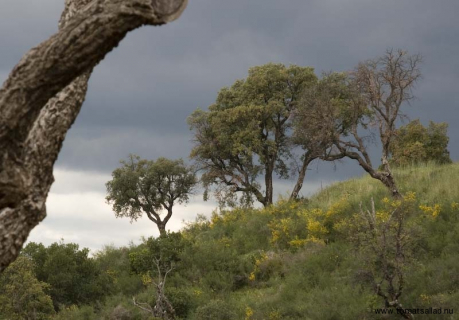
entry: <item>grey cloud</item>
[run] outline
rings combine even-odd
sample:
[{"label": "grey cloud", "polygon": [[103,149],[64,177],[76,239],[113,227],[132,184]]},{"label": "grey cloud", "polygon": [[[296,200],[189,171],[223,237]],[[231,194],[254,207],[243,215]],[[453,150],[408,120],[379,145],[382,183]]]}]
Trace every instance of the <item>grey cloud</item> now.
[{"label": "grey cloud", "polygon": [[[110,173],[130,152],[151,159],[161,156],[173,158],[188,157],[192,144],[185,118],[198,107],[205,108],[212,103],[221,87],[231,85],[236,79],[245,77],[249,67],[273,61],[314,67],[319,75],[322,71],[351,69],[359,61],[380,56],[388,47],[401,48],[424,55],[423,78],[415,92],[418,98],[406,111],[411,118],[420,118],[425,124],[429,120],[450,122],[450,148],[453,159],[459,161],[459,122],[457,86],[459,82],[459,26],[457,22],[458,0],[429,1],[425,0],[308,0],[234,0],[230,1],[192,0],[181,19],[164,27],[146,27],[131,33],[94,71],[85,105],[66,139],[55,170],[56,178],[48,203],[48,218],[33,231],[30,240],[49,244],[62,238],[96,250],[109,242],[125,246],[129,240],[137,240],[142,235],[151,236],[156,230],[147,219],[129,225],[129,219],[116,219],[104,200],[106,180],[110,178]],[[56,31],[64,0],[3,0],[0,5],[0,83],[4,80],[23,54]],[[343,161],[335,164],[316,162],[310,166],[302,192],[306,196],[334,181],[364,174],[355,162]],[[203,204],[197,194],[186,208],[180,207],[169,224],[174,231],[180,228],[182,219],[193,220],[197,212],[210,215],[215,202]],[[275,184],[276,194],[284,194],[293,187],[294,180],[279,180]],[[374,151],[374,158],[378,161],[378,153]]]},{"label": "grey cloud", "polygon": [[0,7],[0,74],[4,73],[8,74],[10,70],[28,50],[43,41],[56,32],[59,18],[64,6],[64,0],[58,0],[30,1],[26,0],[2,0]]},{"label": "grey cloud", "polygon": [[82,170],[89,171],[94,170],[100,172],[109,173],[120,166],[119,161],[126,159],[130,153],[136,154],[145,159],[153,159],[159,157],[178,158],[182,158],[186,161],[191,149],[190,136],[170,134],[167,136],[160,132],[132,128],[126,128],[119,130],[115,127],[100,129],[92,128],[86,129],[73,135],[71,131],[58,158],[57,168]]},{"label": "grey cloud", "polygon": [[[456,93],[459,80],[458,44],[459,26],[456,21],[459,4],[456,0],[444,0],[440,2],[412,0],[390,0],[386,1],[350,0],[307,1],[245,0],[224,1],[194,0],[179,20],[167,26],[143,28],[132,33],[96,68],[91,79],[87,100],[79,117],[68,135],[58,162],[58,167],[108,171],[130,152],[153,158],[161,156],[186,158],[191,148],[190,135],[185,118],[198,107],[205,108],[213,102],[219,89],[232,84],[236,79],[245,77],[249,67],[272,61],[314,66],[318,74],[322,71],[351,69],[358,61],[379,56],[389,47],[408,49],[412,53],[422,53],[425,59],[423,67],[424,78],[416,91],[418,98],[406,111],[411,118],[420,118],[425,123],[429,120],[450,122],[450,148],[453,159],[459,159],[459,132],[457,107],[459,102]],[[55,30],[64,1],[31,2],[6,0],[0,12],[0,38],[1,44],[0,79],[4,79],[11,68],[28,48],[43,40]],[[320,175],[342,178],[361,171],[354,164],[349,165],[352,170],[321,164],[321,169],[316,178],[312,173],[310,179],[320,179]]]}]

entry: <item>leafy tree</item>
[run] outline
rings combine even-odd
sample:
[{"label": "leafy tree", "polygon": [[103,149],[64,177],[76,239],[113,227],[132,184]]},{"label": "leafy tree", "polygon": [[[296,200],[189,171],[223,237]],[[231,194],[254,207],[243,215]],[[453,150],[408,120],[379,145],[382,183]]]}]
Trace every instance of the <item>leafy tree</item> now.
[{"label": "leafy tree", "polygon": [[21,256],[15,262],[10,265],[0,277],[0,318],[5,319],[51,319],[51,316],[55,313],[53,307],[52,300],[46,293],[50,288],[49,284],[39,281],[35,276],[33,262],[29,257]]},{"label": "leafy tree", "polygon": [[[241,201],[247,204],[253,202],[253,197],[260,203],[267,206],[273,203],[273,180],[276,174],[279,178],[288,178],[289,168],[286,160],[292,156],[291,131],[291,118],[303,89],[314,84],[317,79],[312,68],[269,63],[265,65],[251,68],[246,79],[236,81],[232,86],[221,89],[214,104],[209,107],[209,111],[195,110],[188,120],[191,130],[194,130],[195,144],[190,156],[197,161],[199,168],[203,170],[202,180],[207,191],[212,185],[216,185],[215,194],[220,203],[233,205],[237,199],[236,193],[242,193]],[[303,167],[300,171],[297,184],[291,196],[296,197],[302,185],[307,165],[315,158],[306,151],[303,155]],[[260,176],[264,177],[263,187],[257,180]]]},{"label": "leafy tree", "polygon": [[132,273],[129,255],[135,250],[135,247],[125,247],[117,248],[112,245],[106,245],[99,251],[94,254],[94,258],[101,273],[107,274],[111,280],[113,293],[121,293],[128,296],[131,296],[137,292],[142,288],[142,283],[138,276],[138,275]]},{"label": "leafy tree", "polygon": [[39,280],[50,284],[49,292],[56,310],[60,309],[61,306],[68,306],[74,304],[78,305],[91,303],[102,299],[110,290],[112,281],[108,274],[101,273],[95,261],[88,256],[90,250],[86,248],[80,250],[78,244],[71,243],[67,244],[61,242],[52,244],[46,248],[41,244],[29,243],[24,249],[24,255],[31,258],[34,262],[35,271]]},{"label": "leafy tree", "polygon": [[137,302],[134,298],[134,305],[158,318],[165,319],[175,319],[176,311],[166,295],[166,281],[169,274],[176,269],[176,265],[180,260],[180,254],[184,249],[186,242],[181,233],[176,233],[169,233],[157,238],[150,238],[136,250],[129,255],[132,269],[135,273],[142,274],[145,283],[154,285],[156,289],[156,300],[154,309],[149,304]]},{"label": "leafy tree", "polygon": [[376,294],[384,300],[385,308],[394,308],[400,316],[406,319],[414,319],[413,315],[403,307],[401,302],[403,294],[406,290],[406,272],[409,266],[413,261],[420,237],[419,229],[410,217],[413,215],[414,193],[410,193],[405,201],[395,200],[391,203],[386,199],[384,207],[376,211],[374,202],[371,198],[371,210],[360,209],[360,215],[355,215],[353,220],[348,226],[349,238],[356,244],[356,248],[363,261],[363,265]]},{"label": "leafy tree", "polygon": [[[402,198],[395,181],[389,164],[390,148],[395,138],[396,123],[403,115],[401,111],[402,105],[409,103],[414,97],[412,92],[415,85],[421,76],[419,66],[422,58],[418,55],[409,55],[404,51],[400,50],[396,51],[388,50],[384,56],[360,63],[353,71],[347,74],[336,74],[326,75],[323,84],[330,87],[322,90],[305,91],[298,116],[297,123],[301,126],[307,126],[317,141],[325,141],[322,159],[331,161],[345,157],[355,160],[372,177],[381,181],[389,190],[394,198]],[[375,166],[370,158],[368,144],[374,140],[371,129],[376,127],[381,145],[381,167]]]},{"label": "leafy tree", "polygon": [[396,130],[395,134],[395,138],[390,148],[391,156],[391,163],[398,165],[406,165],[416,163],[432,161],[441,164],[452,163],[447,148],[449,140],[447,133],[448,123],[435,123],[430,121],[428,127],[424,127],[417,119]]},{"label": "leafy tree", "polygon": [[[183,203],[189,201],[189,196],[197,182],[195,174],[192,168],[185,165],[182,159],[176,160],[171,160],[164,158],[159,158],[155,161],[143,160],[139,157],[131,154],[128,162],[121,161],[122,167],[114,170],[112,174],[113,179],[106,184],[108,194],[106,198],[108,203],[113,204],[113,208],[116,217],[129,217],[131,221],[135,221],[145,213],[150,220],[155,223],[158,228],[161,235],[166,235],[166,225],[173,213],[173,207],[176,202]],[[162,219],[160,215],[162,210],[166,211],[166,216]]]},{"label": "leafy tree", "polygon": [[163,272],[171,267],[175,268],[177,263],[181,261],[181,254],[185,248],[187,242],[179,232],[170,232],[161,237],[155,238],[150,237],[141,245],[132,251],[129,255],[131,270],[138,274],[143,274],[149,272],[157,273],[155,262],[160,260],[161,264],[160,267]]}]

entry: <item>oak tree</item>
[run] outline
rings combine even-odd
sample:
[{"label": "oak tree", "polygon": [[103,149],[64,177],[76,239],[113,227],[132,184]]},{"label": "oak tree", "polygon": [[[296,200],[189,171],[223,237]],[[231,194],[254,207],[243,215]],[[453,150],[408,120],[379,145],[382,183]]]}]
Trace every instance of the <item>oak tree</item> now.
[{"label": "oak tree", "polygon": [[[239,200],[246,204],[252,202],[254,198],[265,207],[273,203],[273,181],[275,177],[288,178],[289,168],[287,161],[292,156],[291,127],[291,117],[296,108],[300,94],[305,88],[313,85],[317,79],[312,68],[269,63],[265,65],[251,68],[246,79],[236,81],[232,86],[221,89],[214,104],[209,107],[209,111],[196,110],[188,119],[190,127],[194,132],[195,145],[190,155],[197,163],[199,168],[203,171],[202,180],[207,190],[215,184],[215,194],[220,203],[234,205],[238,194],[242,194]],[[307,166],[313,157],[306,150],[303,164],[295,191],[295,198],[302,184]]]},{"label": "oak tree", "polygon": [[[129,217],[131,221],[135,221],[145,213],[150,220],[155,223],[159,231],[162,236],[166,235],[166,225],[172,216],[173,212],[173,206],[177,203],[182,203],[187,202],[192,191],[197,182],[193,168],[185,165],[182,159],[176,160],[171,160],[164,158],[159,158],[155,161],[144,160],[139,157],[131,154],[128,161],[121,161],[122,166],[114,170],[112,174],[113,179],[106,184],[108,194],[106,198],[108,203],[112,204],[116,217]],[[161,215],[163,211],[167,214],[162,219]]]}]

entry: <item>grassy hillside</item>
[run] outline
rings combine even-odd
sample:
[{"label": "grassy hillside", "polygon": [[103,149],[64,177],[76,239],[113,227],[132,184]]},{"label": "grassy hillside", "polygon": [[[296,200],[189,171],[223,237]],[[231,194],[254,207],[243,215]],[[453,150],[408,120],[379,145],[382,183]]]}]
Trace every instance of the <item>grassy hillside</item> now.
[{"label": "grassy hillside", "polygon": [[[394,169],[394,175],[402,193],[410,191],[415,192],[419,198],[428,203],[440,203],[444,204],[449,203],[455,200],[459,202],[459,163],[439,166],[432,163],[415,166]],[[331,205],[345,193],[349,193],[349,201],[355,204],[362,202],[367,202],[372,197],[380,199],[387,196],[387,192],[384,186],[378,181],[372,178],[368,174],[361,177],[352,179],[342,182],[336,183],[328,187],[314,195],[310,198],[311,205],[324,208]]]},{"label": "grassy hillside", "polygon": [[[157,276],[154,259],[161,257],[164,269],[173,264],[173,270],[166,281],[166,293],[179,319],[253,319],[397,319],[401,316],[376,314],[375,309],[384,308],[384,299],[376,294],[375,283],[381,283],[382,290],[388,292],[389,288],[382,272],[386,264],[394,275],[398,269],[403,276],[403,291],[399,298],[404,308],[459,312],[459,187],[459,163],[444,166],[426,165],[395,170],[396,178],[405,197],[405,201],[393,201],[381,183],[366,176],[331,185],[307,200],[299,202],[280,201],[267,209],[238,208],[214,213],[211,219],[199,217],[180,232],[170,234],[165,238],[145,240],[143,244],[126,248],[107,248],[95,256],[94,260],[104,278],[98,281],[104,285],[105,298],[90,303],[66,302],[60,306],[57,315],[49,315],[54,319],[152,319],[148,314],[133,306],[131,298],[154,305],[156,292],[153,284]],[[457,319],[457,315],[419,314],[415,319]],[[375,203],[373,230],[369,226],[365,211],[371,208],[371,197]],[[403,247],[402,256],[397,256],[395,247],[397,234],[401,235]],[[403,222],[403,229],[397,229],[396,215]],[[387,242],[381,242],[383,233]],[[396,277],[393,284],[399,285]]]}]

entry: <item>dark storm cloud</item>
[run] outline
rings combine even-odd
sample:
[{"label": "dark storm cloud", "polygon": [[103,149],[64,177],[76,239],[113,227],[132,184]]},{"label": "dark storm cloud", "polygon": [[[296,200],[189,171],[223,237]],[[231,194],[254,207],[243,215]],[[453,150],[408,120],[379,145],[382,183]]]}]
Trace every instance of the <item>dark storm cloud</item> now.
[{"label": "dark storm cloud", "polygon": [[41,1],[19,0],[2,0],[0,4],[0,76],[5,76],[0,79],[2,83],[6,76],[22,56],[32,47],[37,45],[57,31],[57,24],[64,6],[64,0],[45,0]]},{"label": "dark storm cloud", "polygon": [[[383,54],[387,48],[403,48],[412,53],[422,53],[425,62],[422,68],[424,77],[415,92],[418,98],[406,112],[413,118],[420,118],[425,124],[429,120],[450,122],[450,151],[456,161],[459,157],[459,117],[456,110],[459,104],[456,92],[459,81],[459,25],[456,21],[459,4],[458,0],[444,0],[437,2],[422,0],[373,0],[289,0],[235,0],[231,1],[193,0],[181,18],[170,25],[158,28],[148,27],[131,33],[95,70],[90,82],[90,90],[82,111],[66,140],[58,163],[60,167],[110,171],[130,152],[137,153],[144,157],[187,157],[191,146],[186,117],[198,107],[205,108],[213,102],[219,89],[232,84],[236,79],[245,77],[249,67],[272,61],[314,66],[318,74],[323,71],[351,69],[357,62]],[[43,40],[54,32],[64,1],[47,1],[3,0],[0,12],[0,76],[2,80],[27,49]],[[344,178],[360,171],[352,164],[338,165],[335,172],[332,165],[319,164],[320,173],[311,172],[310,179]]]}]

